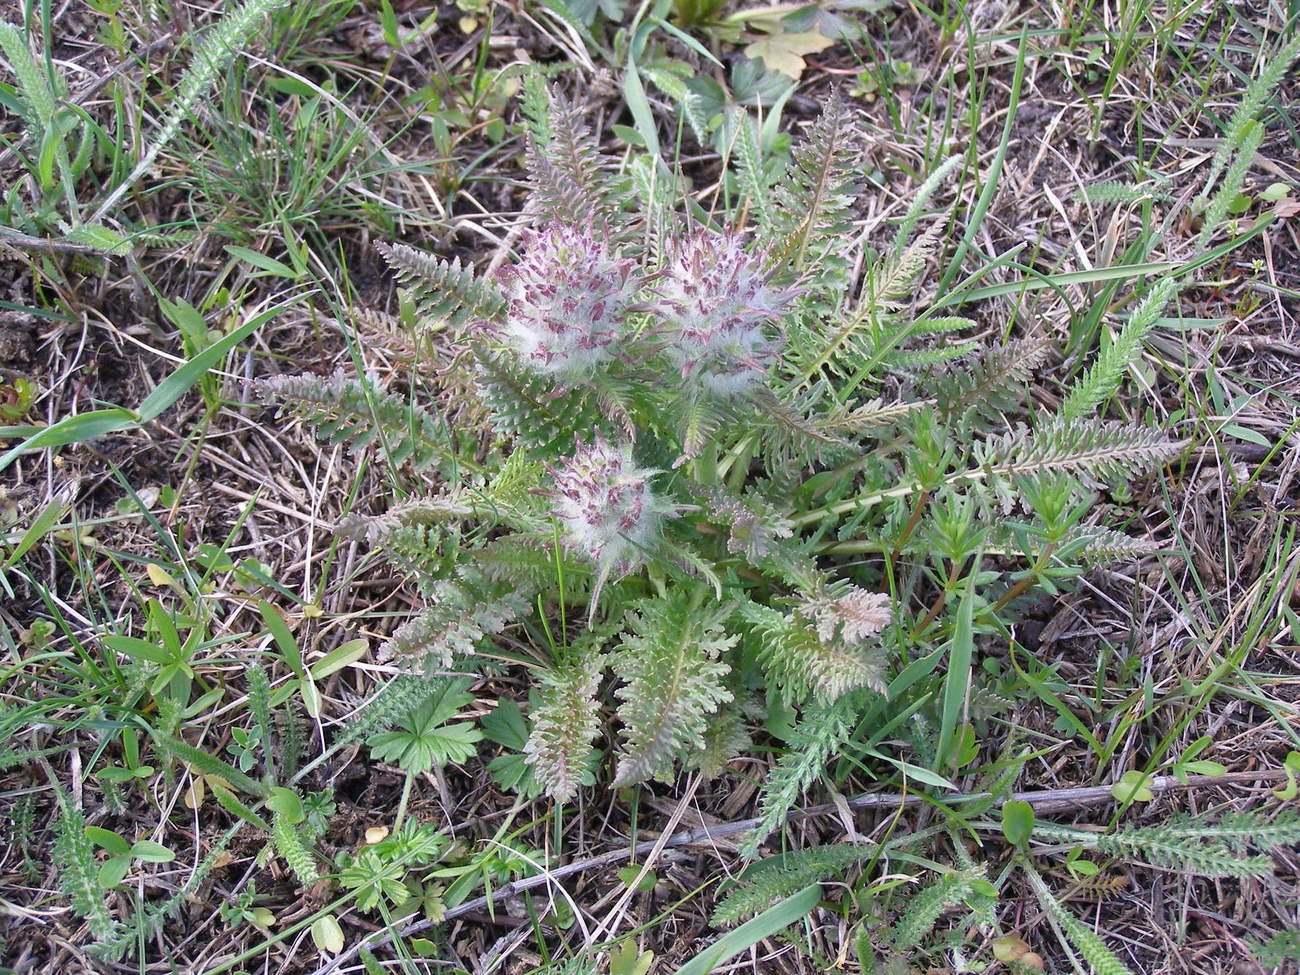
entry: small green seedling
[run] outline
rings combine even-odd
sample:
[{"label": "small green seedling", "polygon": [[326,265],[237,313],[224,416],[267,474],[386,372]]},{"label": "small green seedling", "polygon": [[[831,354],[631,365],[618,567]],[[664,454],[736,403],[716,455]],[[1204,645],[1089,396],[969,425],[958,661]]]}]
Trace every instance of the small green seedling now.
[{"label": "small green seedling", "polygon": [[98,827],[86,826],[85,833],[92,843],[109,853],[109,858],[100,866],[98,880],[103,889],[114,889],[125,879],[134,861],[157,863],[171,862],[176,856],[170,849],[152,841],[142,840],[131,843],[115,832]]}]

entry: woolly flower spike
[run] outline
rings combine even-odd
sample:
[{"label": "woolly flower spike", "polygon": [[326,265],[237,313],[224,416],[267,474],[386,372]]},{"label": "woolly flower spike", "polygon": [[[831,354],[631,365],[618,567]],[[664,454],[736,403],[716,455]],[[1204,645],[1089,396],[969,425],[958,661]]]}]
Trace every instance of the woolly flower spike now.
[{"label": "woolly flower spike", "polygon": [[770,289],[763,254],[747,254],[740,235],[700,231],[682,240],[671,255],[657,292],[656,310],[673,328],[668,353],[685,378],[693,378],[718,397],[740,395],[762,380],[779,347],[779,341],[770,336],[766,329],[777,317],[793,294]]},{"label": "woolly flower spike", "polygon": [[583,380],[611,356],[611,347],[619,336],[622,320],[638,287],[631,261],[611,258],[603,241],[591,231],[555,223],[543,231],[526,234],[524,259],[503,274],[509,301],[505,321],[498,329],[499,336],[516,351],[523,363],[536,371],[570,382]]},{"label": "woolly flower spike", "polygon": [[858,644],[880,632],[891,621],[890,600],[887,594],[873,592],[853,586],[847,593],[836,598],[826,597],[807,601],[802,610],[813,623],[819,640],[829,646],[837,639],[848,645]]},{"label": "woolly flower spike", "polygon": [[576,451],[560,469],[551,469],[556,481],[551,494],[555,501],[553,514],[561,523],[565,545],[595,562],[598,568],[597,584],[591,600],[594,606],[604,582],[610,577],[625,575],[635,567],[656,539],[664,516],[674,509],[653,495],[648,481],[655,471],[634,467],[629,446],[613,447],[599,433],[589,446],[578,442]]}]

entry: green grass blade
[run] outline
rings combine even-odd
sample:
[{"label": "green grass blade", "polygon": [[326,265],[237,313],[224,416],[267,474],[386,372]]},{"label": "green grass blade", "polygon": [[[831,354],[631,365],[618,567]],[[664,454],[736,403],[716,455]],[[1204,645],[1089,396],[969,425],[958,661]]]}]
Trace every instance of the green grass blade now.
[{"label": "green grass blade", "polygon": [[0,456],[0,471],[4,470],[21,454],[31,450],[77,443],[110,433],[131,429],[155,419],[178,400],[211,368],[232,349],[264,324],[311,293],[304,292],[264,311],[201,352],[169,376],[144,400],[138,411],[115,407],[67,417],[46,428],[18,427],[0,428],[0,438],[23,436],[27,438]]},{"label": "green grass blade", "polygon": [[[113,432],[129,429],[139,424],[139,413],[119,407],[113,407],[64,418],[47,428],[38,428],[23,441],[0,456],[0,471],[4,470],[19,456],[26,451],[43,448],[60,446],[87,440]],[[28,427],[0,428],[0,438],[25,435],[34,428]]]},{"label": "green grass blade", "polygon": [[624,99],[632,116],[636,130],[645,142],[647,150],[652,156],[660,156],[661,152],[656,123],[634,60],[629,57],[623,81],[623,91]]},{"label": "green grass blade", "polygon": [[1149,275],[1174,274],[1185,271],[1187,267],[1176,262],[1162,261],[1061,273],[1005,282],[963,292],[953,292],[936,301],[932,308],[936,309],[985,299],[1047,288],[1059,289],[1073,285],[1084,285]]},{"label": "green grass blade", "polygon": [[257,27],[268,14],[283,4],[286,0],[247,0],[244,4],[226,16],[206,35],[194,54],[192,63],[179,85],[176,96],[161,126],[143,156],[129,174],[105,199],[87,222],[97,224],[136,181],[148,171],[161,151],[172,139],[195,106],[207,92],[241,45],[247,42]]},{"label": "green grass blade", "polygon": [[935,770],[941,773],[946,769],[954,753],[956,731],[960,719],[964,713],[970,684],[971,666],[974,652],[973,619],[975,585],[982,554],[977,554],[961,599],[950,647],[947,671],[943,691],[940,733],[935,765]]},{"label": "green grass blade", "polygon": [[0,568],[8,568],[14,565],[28,550],[53,529],[67,506],[61,497],[57,497],[44,508],[27,529]]},{"label": "green grass blade", "polygon": [[821,899],[820,884],[813,884],[780,902],[724,936],[677,970],[676,975],[707,975],[722,963],[801,919],[813,910]]},{"label": "green grass blade", "polygon": [[1028,49],[1026,35],[1022,32],[1018,47],[1018,54],[1010,94],[1006,120],[999,146],[991,165],[975,207],[968,220],[965,232],[938,286],[938,293],[943,294],[957,274],[978,232],[995,196],[1017,117]]},{"label": "green grass blade", "polygon": [[202,376],[217,364],[228,352],[277,315],[296,304],[313,292],[303,292],[260,313],[198,354],[164,380],[142,403],[139,409],[140,423],[146,423],[156,418],[183,396]]}]

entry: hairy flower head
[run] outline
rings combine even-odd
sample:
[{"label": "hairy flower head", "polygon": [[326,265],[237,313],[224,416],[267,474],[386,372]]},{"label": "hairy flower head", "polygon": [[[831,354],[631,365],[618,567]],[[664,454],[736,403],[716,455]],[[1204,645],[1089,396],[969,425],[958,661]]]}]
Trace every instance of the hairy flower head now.
[{"label": "hairy flower head", "polygon": [[551,469],[555,482],[550,494],[554,502],[553,513],[561,525],[564,543],[571,549],[591,559],[598,566],[598,581],[593,603],[606,578],[628,574],[641,560],[644,552],[652,547],[658,536],[664,516],[674,509],[653,494],[649,483],[654,471],[635,467],[629,447],[611,445],[598,432],[591,444],[578,443],[574,454],[558,468]]},{"label": "hairy flower head", "polygon": [[583,380],[611,356],[625,316],[639,286],[630,260],[612,258],[604,241],[591,230],[554,223],[541,231],[527,231],[524,240],[524,255],[520,262],[503,273],[508,299],[507,315],[496,331],[527,367],[569,383]]},{"label": "hairy flower head", "polygon": [[701,230],[680,240],[672,252],[657,289],[655,309],[670,327],[668,353],[685,378],[695,380],[716,396],[729,397],[741,394],[760,382],[775,357],[781,342],[769,332],[792,294],[771,289],[762,253],[746,253],[740,234]]}]

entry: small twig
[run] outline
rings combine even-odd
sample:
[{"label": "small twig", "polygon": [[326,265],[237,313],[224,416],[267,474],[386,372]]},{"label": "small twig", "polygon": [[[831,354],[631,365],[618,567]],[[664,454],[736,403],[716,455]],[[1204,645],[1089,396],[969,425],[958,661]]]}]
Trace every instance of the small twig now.
[{"label": "small twig", "polygon": [[73,94],[71,101],[76,105],[81,105],[105,86],[114,78],[137,66],[142,65],[148,58],[171,45],[175,39],[175,32],[169,31],[135,54],[128,60],[124,60],[102,75],[88,83]]},{"label": "small twig", "polygon": [[31,236],[7,227],[0,226],[0,242],[21,250],[82,254],[95,253],[103,254],[104,252],[92,246],[63,240]]},{"label": "small twig", "polygon": [[664,850],[668,847],[685,812],[694,799],[703,779],[703,774],[696,774],[674,810],[663,832],[651,844],[640,870],[626,888],[614,907],[586,940],[587,946],[592,946],[603,932],[608,931],[612,936],[619,921],[643,880]]},{"label": "small twig", "polygon": [[[419,920],[394,933],[385,933],[371,941],[362,940],[316,971],[315,975],[331,975],[358,955],[362,950],[382,947],[397,937],[405,937],[468,914],[476,913],[501,899],[590,870],[597,870],[657,851],[702,843],[719,838],[753,830],[761,824],[761,819],[752,818],[682,831],[667,837],[663,836],[552,869],[541,875],[521,879],[494,889],[491,895],[485,895],[450,908],[438,922]],[[1039,812],[1077,810],[1115,802],[1111,785],[1014,793],[996,803],[1012,800],[1027,801]],[[1190,775],[1185,782],[1173,776],[1154,777],[1145,787],[1155,793],[1249,782],[1267,782],[1284,778],[1283,770],[1261,770],[1256,772],[1237,772],[1218,776]],[[869,793],[846,800],[849,808],[895,810],[937,802],[968,802],[992,798],[990,793],[951,793],[935,797],[913,794],[887,794]],[[828,803],[791,812],[786,821],[795,821],[836,813],[836,804]]]}]

